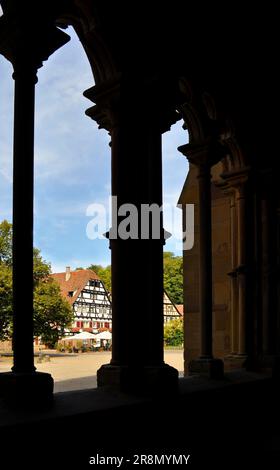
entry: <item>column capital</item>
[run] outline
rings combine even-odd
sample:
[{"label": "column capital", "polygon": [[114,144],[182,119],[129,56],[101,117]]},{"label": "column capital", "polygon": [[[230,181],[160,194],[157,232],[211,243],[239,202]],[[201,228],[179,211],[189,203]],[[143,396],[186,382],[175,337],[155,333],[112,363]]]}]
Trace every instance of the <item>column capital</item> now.
[{"label": "column capital", "polygon": [[36,72],[48,58],[52,54],[58,49],[64,45],[70,40],[70,36],[55,26],[50,20],[45,23],[41,21],[34,25],[24,17],[21,19],[18,17],[4,14],[0,19],[0,53],[8,60],[12,63],[15,73],[27,73],[27,71],[32,69]]},{"label": "column capital", "polygon": [[200,171],[204,170],[206,171],[210,171],[210,168],[221,160],[225,155],[226,150],[220,142],[211,140],[205,142],[192,144],[192,143],[188,144],[178,147],[178,149],[182,154],[186,156],[189,162],[199,168]]},{"label": "column capital", "polygon": [[169,130],[171,126],[181,119],[181,114],[176,110],[175,99],[172,95],[167,99],[163,91],[164,87],[160,80],[136,82],[132,79],[124,79],[121,74],[117,77],[100,85],[93,86],[84,92],[84,96],[96,105],[86,110],[86,115],[96,121],[100,128],[106,129],[109,133],[123,122],[134,122],[136,127],[142,122],[145,127],[153,127],[163,133]]},{"label": "column capital", "polygon": [[250,167],[245,167],[237,171],[230,172],[226,172],[220,175],[225,182],[226,183],[225,188],[229,189],[238,190],[244,188],[249,179]]},{"label": "column capital", "polygon": [[83,95],[95,104],[95,105],[87,109],[85,113],[87,116],[96,121],[100,129],[104,129],[111,133],[113,129],[119,125],[120,119],[120,77],[109,81],[100,85],[96,85],[84,91]]}]

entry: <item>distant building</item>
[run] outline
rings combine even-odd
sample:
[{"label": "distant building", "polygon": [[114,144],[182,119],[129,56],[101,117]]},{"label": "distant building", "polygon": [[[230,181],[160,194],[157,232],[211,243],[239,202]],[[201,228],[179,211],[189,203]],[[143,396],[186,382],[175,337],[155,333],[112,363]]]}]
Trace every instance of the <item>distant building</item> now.
[{"label": "distant building", "polygon": [[164,290],[163,305],[164,319],[164,323],[167,323],[172,320],[182,317],[182,313],[179,311],[178,306],[173,303],[166,292]]},{"label": "distant building", "polygon": [[111,302],[107,291],[103,283],[94,271],[88,269],[72,271],[67,267],[65,272],[61,273],[55,273],[51,275],[59,284],[62,295],[70,304],[73,308],[74,316],[74,321],[69,333],[76,333],[80,331],[86,331],[91,332],[94,330],[107,329],[111,329],[112,325],[112,315]]}]

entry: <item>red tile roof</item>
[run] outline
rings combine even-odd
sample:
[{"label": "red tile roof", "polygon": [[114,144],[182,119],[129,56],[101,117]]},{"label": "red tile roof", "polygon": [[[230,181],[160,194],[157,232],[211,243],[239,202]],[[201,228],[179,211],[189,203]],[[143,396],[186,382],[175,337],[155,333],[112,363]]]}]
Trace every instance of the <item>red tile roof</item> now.
[{"label": "red tile roof", "polygon": [[177,311],[183,316],[184,314],[184,305],[182,304],[176,304]]},{"label": "red tile roof", "polygon": [[[87,269],[82,270],[70,271],[70,277],[66,282],[66,272],[60,273],[55,273],[51,274],[51,277],[58,282],[63,297],[72,305],[77,299],[81,291],[85,287],[89,280],[101,280],[94,271]],[[69,292],[73,292],[73,296],[69,298]]]}]

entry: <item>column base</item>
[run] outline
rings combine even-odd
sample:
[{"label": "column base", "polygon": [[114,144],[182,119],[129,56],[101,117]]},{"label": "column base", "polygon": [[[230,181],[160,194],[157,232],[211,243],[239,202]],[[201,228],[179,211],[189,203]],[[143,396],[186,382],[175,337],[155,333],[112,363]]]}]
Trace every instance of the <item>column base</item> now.
[{"label": "column base", "polygon": [[135,366],[123,366],[119,365],[105,364],[97,371],[97,381],[98,387],[105,387],[109,389],[117,390],[123,392],[141,394],[152,394],[158,392],[162,394],[168,393],[177,392],[178,388],[178,370],[166,364],[159,366],[147,366],[143,367]]},{"label": "column base", "polygon": [[241,355],[236,353],[232,353],[224,358],[224,365],[226,370],[241,369],[246,367],[247,363],[247,355]]},{"label": "column base", "polygon": [[189,364],[189,375],[198,375],[207,377],[213,379],[222,379],[224,376],[224,365],[222,359],[210,358],[206,358],[200,357],[202,358],[193,359]]},{"label": "column base", "polygon": [[52,404],[54,382],[52,376],[49,374],[40,372],[28,373],[7,372],[7,373],[0,373],[0,397],[7,405],[18,408],[42,408],[47,407]]}]

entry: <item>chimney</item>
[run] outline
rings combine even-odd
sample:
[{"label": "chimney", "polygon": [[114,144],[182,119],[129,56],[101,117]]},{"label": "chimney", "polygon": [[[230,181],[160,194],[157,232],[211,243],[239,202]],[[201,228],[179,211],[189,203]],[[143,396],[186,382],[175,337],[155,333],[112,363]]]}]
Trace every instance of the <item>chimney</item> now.
[{"label": "chimney", "polygon": [[65,276],[65,280],[68,281],[70,279],[71,275],[70,267],[68,265],[66,268]]}]

